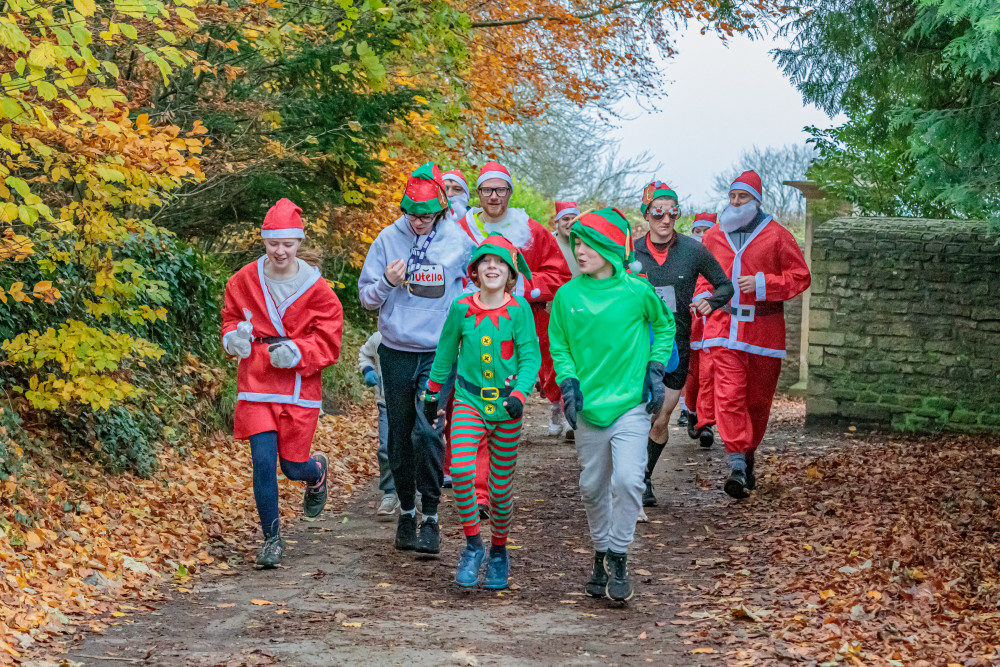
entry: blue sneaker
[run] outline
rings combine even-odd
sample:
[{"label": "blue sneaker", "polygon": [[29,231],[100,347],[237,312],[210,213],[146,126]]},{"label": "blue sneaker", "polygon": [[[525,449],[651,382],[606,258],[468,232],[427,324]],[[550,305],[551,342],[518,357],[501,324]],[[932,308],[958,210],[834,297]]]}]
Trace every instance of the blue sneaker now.
[{"label": "blue sneaker", "polygon": [[509,561],[506,547],[502,551],[491,553],[486,570],[483,586],[485,589],[497,590],[507,589],[509,582]]},{"label": "blue sneaker", "polygon": [[461,554],[455,577],[455,583],[464,587],[474,587],[479,583],[480,575],[480,570],[487,554],[484,546],[477,549],[471,547],[467,545]]}]

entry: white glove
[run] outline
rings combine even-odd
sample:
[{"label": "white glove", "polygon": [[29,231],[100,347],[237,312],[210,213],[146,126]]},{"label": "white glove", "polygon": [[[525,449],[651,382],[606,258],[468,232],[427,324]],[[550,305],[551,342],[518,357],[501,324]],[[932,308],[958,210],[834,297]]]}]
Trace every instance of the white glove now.
[{"label": "white glove", "polygon": [[247,320],[245,320],[238,323],[235,336],[245,339],[248,341],[252,340],[253,336],[253,326],[251,322]]},{"label": "white glove", "polygon": [[301,358],[301,354],[293,341],[284,341],[269,346],[270,359],[272,367],[279,368],[292,368],[297,365]]},{"label": "white glove", "polygon": [[249,357],[251,352],[251,343],[250,339],[242,337],[237,333],[226,338],[226,350],[229,354],[237,356],[240,359],[245,359]]}]

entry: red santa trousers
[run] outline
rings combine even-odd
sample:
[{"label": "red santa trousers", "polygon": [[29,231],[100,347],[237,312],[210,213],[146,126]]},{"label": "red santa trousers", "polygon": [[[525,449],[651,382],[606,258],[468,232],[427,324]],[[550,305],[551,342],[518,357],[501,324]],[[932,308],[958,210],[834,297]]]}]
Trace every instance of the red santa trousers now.
[{"label": "red santa trousers", "polygon": [[684,390],[684,398],[687,410],[690,412],[697,412],[697,401],[699,394],[699,385],[700,377],[699,373],[700,357],[700,350],[692,349],[690,352],[688,374]]},{"label": "red santa trousers", "polygon": [[541,355],[541,364],[539,376],[543,396],[551,403],[561,402],[561,392],[556,379],[556,374],[549,350],[548,328],[550,316],[549,311],[541,304],[532,306],[536,331],[538,337]]},{"label": "red santa trousers", "polygon": [[696,429],[716,424],[715,412],[714,361],[715,357],[712,347],[697,351],[697,366],[698,370],[697,381],[698,388],[697,395],[697,420]]},{"label": "red santa trousers", "polygon": [[[724,443],[727,452],[749,454],[756,450],[764,436],[781,367],[781,359],[754,354],[722,347],[711,348],[711,356],[714,369],[715,418],[719,434]],[[699,426],[703,418],[699,413]]]}]

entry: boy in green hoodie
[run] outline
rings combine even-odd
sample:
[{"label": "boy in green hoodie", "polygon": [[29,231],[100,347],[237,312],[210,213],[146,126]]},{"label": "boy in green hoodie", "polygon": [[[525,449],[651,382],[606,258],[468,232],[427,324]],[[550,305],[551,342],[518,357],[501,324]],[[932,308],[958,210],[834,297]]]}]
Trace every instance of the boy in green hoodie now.
[{"label": "boy in green hoodie", "polygon": [[605,208],[583,216],[571,226],[570,240],[582,273],[559,289],[553,302],[549,329],[551,352],[564,402],[565,415],[576,434],[575,442],[581,467],[580,488],[595,549],[593,573],[585,588],[588,595],[624,602],[634,595],[627,568],[627,549],[631,543],[641,506],[650,414],[657,414],[664,400],[663,374],[671,355],[675,328],[673,318],[648,282],[626,271],[635,258],[629,223],[617,209]]}]

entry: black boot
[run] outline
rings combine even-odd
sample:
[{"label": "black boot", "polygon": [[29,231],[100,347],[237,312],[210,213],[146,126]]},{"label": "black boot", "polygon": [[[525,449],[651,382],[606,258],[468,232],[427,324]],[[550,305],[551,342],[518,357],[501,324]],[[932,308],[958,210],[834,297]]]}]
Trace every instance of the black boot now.
[{"label": "black boot", "polygon": [[597,551],[595,552],[592,576],[586,585],[586,592],[588,596],[599,598],[606,596],[606,589],[608,582],[608,574],[605,565],[605,560],[606,552]]},{"label": "black boot", "polygon": [[634,591],[628,575],[627,560],[627,555],[623,553],[617,553],[609,550],[606,555],[606,568],[608,572],[608,581],[606,591],[607,597],[615,601],[626,602],[632,598]]},{"label": "black boot", "polygon": [[711,426],[706,426],[698,431],[698,437],[700,446],[706,449],[711,448],[714,443],[714,433]]},{"label": "black boot", "polygon": [[752,491],[756,488],[755,465],[755,460],[754,453],[749,453],[746,458],[746,483],[745,487],[748,491]]},{"label": "black boot", "polygon": [[730,473],[724,484],[724,490],[727,495],[737,499],[746,499],[749,495],[749,491],[747,488],[747,476],[745,471],[738,468],[733,468]]},{"label": "black boot", "polygon": [[690,413],[686,409],[682,409],[678,418],[675,425],[682,426],[687,426],[689,422],[690,418]]},{"label": "black boot", "polygon": [[651,480],[647,477],[645,480],[645,488],[643,492],[642,499],[643,507],[655,507],[657,504],[657,500],[654,494]]},{"label": "black boot", "polygon": [[414,515],[407,513],[401,513],[399,516],[395,541],[395,549],[403,551],[412,551],[417,549],[416,519]]},{"label": "black boot", "polygon": [[687,432],[690,439],[695,440],[699,438],[699,432],[697,428],[697,423],[698,421],[696,412],[690,412],[688,416],[687,427]]},{"label": "black boot", "polygon": [[440,530],[437,521],[432,519],[425,519],[420,526],[418,542],[416,548],[417,553],[430,554],[438,554],[440,545]]}]

